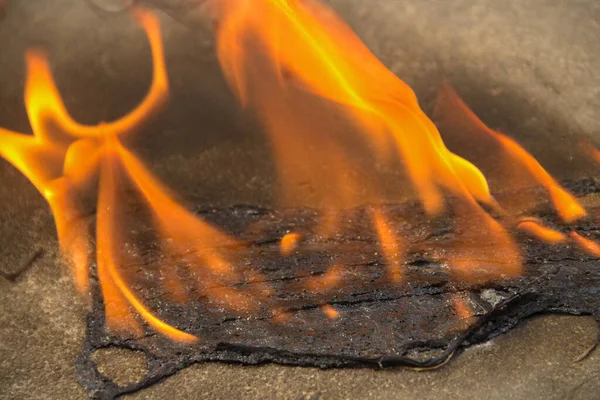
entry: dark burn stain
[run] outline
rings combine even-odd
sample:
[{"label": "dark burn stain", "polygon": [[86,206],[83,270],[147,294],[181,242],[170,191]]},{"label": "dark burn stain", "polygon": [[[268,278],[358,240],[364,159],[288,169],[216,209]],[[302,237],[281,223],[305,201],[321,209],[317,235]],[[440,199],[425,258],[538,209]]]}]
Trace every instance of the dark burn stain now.
[{"label": "dark burn stain", "polygon": [[[394,286],[383,278],[384,263],[377,255],[377,241],[368,232],[368,220],[364,207],[357,209],[354,229],[341,236],[325,241],[306,242],[291,258],[279,255],[277,239],[290,229],[308,231],[318,217],[316,211],[303,209],[281,212],[245,206],[197,210],[203,217],[250,243],[250,251],[260,256],[259,268],[274,290],[272,301],[282,307],[289,316],[285,323],[274,323],[266,308],[245,317],[221,310],[198,296],[185,306],[174,306],[162,301],[160,291],[151,288],[151,273],[146,290],[141,284],[138,293],[159,317],[200,338],[200,343],[193,346],[177,344],[150,330],[140,339],[110,337],[105,331],[102,299],[95,282],[93,310],[88,316],[86,343],[77,363],[79,379],[92,398],[109,399],[144,388],[192,364],[211,361],[253,365],[267,363],[325,368],[385,368],[402,366],[418,369],[430,369],[442,366],[463,349],[509,331],[526,318],[541,313],[563,313],[592,316],[600,322],[600,280],[598,276],[599,262],[571,246],[552,246],[518,235],[523,250],[525,269],[522,278],[484,283],[454,282],[444,267],[428,260],[426,253],[411,254],[405,268],[406,282]],[[145,352],[149,372],[141,381],[121,386],[103,376],[97,369],[91,357],[97,349],[117,347]],[[414,220],[401,222],[402,234],[415,241],[437,241],[440,235],[451,238],[453,230],[440,227],[429,235],[422,234],[426,221],[416,210],[416,204],[387,206],[389,215],[414,215]],[[332,259],[342,260],[347,270],[343,286],[314,295],[301,289],[307,279],[323,273]],[[535,216],[558,229],[592,233],[600,230],[596,222],[587,219],[571,227],[561,226],[547,210],[539,209]],[[600,192],[600,186],[593,180],[564,183],[577,196]],[[451,304],[456,295],[472,304],[473,316],[461,321]],[[325,317],[322,306],[329,303],[341,316],[332,320]],[[262,221],[259,239],[249,233]],[[239,282],[251,289],[252,282]],[[151,262],[143,268],[151,270]]]}]

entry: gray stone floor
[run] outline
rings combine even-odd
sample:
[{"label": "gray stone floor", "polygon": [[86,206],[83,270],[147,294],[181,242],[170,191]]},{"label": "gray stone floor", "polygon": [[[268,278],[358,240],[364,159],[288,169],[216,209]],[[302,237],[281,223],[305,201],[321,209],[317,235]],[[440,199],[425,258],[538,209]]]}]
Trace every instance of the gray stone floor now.
[{"label": "gray stone floor", "polygon": [[[447,78],[487,124],[516,136],[554,174],[560,177],[597,174],[572,150],[581,134],[600,140],[600,5],[597,1],[517,0],[330,0],[330,4],[344,16],[379,57],[415,89],[427,111],[442,79]],[[506,399],[599,399],[600,395],[600,353],[596,352],[579,364],[573,361],[594,342],[598,327],[586,317],[544,316],[528,322],[510,334],[466,352],[441,369],[432,372],[351,370],[326,371],[276,366],[248,367],[214,364],[195,366],[129,397],[149,399],[174,398],[299,398]],[[274,176],[264,138],[251,122],[240,116],[220,76],[206,24],[199,21],[191,0],[146,0],[169,13],[161,15],[172,93],[171,106],[141,138],[134,138],[132,145],[175,190],[203,204],[271,203]],[[45,248],[45,255],[14,284],[0,278],[0,399],[74,399],[86,397],[75,377],[74,364],[84,333],[85,309],[75,293],[65,270],[58,264],[53,222],[43,200],[19,173],[2,161],[0,167],[0,268],[11,272],[37,247]],[[86,123],[117,117],[137,103],[148,86],[150,61],[144,36],[125,14],[107,13],[81,0],[8,0],[0,19],[0,126],[21,131],[29,130],[23,105],[24,49],[38,45],[47,50],[67,106],[78,119]],[[124,382],[135,379],[145,368],[138,354],[99,354],[97,358],[106,373]]]}]

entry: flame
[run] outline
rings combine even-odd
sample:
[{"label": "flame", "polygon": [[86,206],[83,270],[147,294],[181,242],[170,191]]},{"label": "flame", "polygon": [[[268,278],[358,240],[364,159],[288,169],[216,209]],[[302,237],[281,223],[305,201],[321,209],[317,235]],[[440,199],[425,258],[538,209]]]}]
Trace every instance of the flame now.
[{"label": "flame", "polygon": [[124,328],[139,334],[140,329],[128,310],[130,304],[147,323],[151,326],[174,340],[185,342],[196,342],[196,337],[176,329],[155,317],[133,293],[119,272],[119,266],[125,262],[118,255],[117,243],[122,243],[117,225],[116,210],[122,201],[117,201],[118,178],[113,157],[115,148],[116,138],[108,136],[105,148],[106,155],[103,157],[99,192],[96,237],[98,273],[105,301],[110,301],[114,308],[107,308],[107,324],[110,329],[119,330]]},{"label": "flame", "polygon": [[339,318],[339,312],[329,304],[325,304],[321,308],[326,317],[332,320]]},{"label": "flame", "polygon": [[577,245],[585,252],[595,257],[600,258],[600,245],[596,242],[586,238],[575,232],[571,232],[570,236]]},{"label": "flame", "polygon": [[459,116],[463,117],[468,125],[475,127],[479,135],[478,140],[489,138],[493,140],[503,151],[505,159],[502,165],[513,169],[509,179],[521,179],[523,174],[529,177],[536,184],[544,188],[549,195],[559,215],[564,222],[570,223],[587,216],[586,211],[573,196],[560,186],[540,164],[537,160],[513,139],[486,126],[460,98],[454,90],[448,85],[444,84],[438,98],[437,109],[447,109],[446,114],[455,119]]},{"label": "flame", "polygon": [[[399,235],[403,223],[382,207],[390,186],[405,189],[399,182],[391,186],[378,171],[379,164],[388,170],[403,169],[428,219],[447,218],[453,220],[452,239],[430,253],[450,269],[454,279],[479,281],[518,276],[522,271],[519,249],[505,227],[511,225],[549,243],[564,243],[567,237],[532,218],[515,218],[493,198],[486,177],[472,162],[448,150],[433,122],[423,112],[412,89],[385,67],[332,11],[314,0],[219,0],[218,53],[224,73],[243,105],[257,112],[271,140],[281,181],[283,202],[288,205],[307,202],[323,210],[317,236],[327,239],[358,214],[352,207],[372,204],[368,216],[386,262],[388,280],[396,284],[404,280],[404,260],[412,244]],[[127,207],[122,188],[129,187],[148,210],[163,260],[175,260],[176,266],[164,261],[156,267],[163,283],[163,294],[173,302],[184,303],[196,295],[234,312],[247,314],[268,305],[275,293],[262,275],[249,268],[237,270],[245,244],[214,228],[185,208],[134,154],[122,144],[121,138],[140,129],[166,105],[169,89],[158,18],[150,12],[136,9],[133,14],[148,36],[153,62],[153,74],[149,92],[136,108],[115,121],[93,125],[81,125],[70,116],[57,89],[46,57],[39,51],[26,52],[28,70],[24,101],[34,135],[21,134],[0,128],[0,154],[24,174],[47,201],[54,217],[61,252],[72,269],[78,289],[85,295],[89,290],[89,267],[93,253],[90,224],[83,205],[85,194],[98,190],[95,238],[97,271],[104,302],[107,330],[118,334],[142,336],[146,325],[177,342],[194,343],[199,338],[165,322],[136,293],[140,278],[127,273],[126,267],[144,265],[131,231],[127,226]],[[519,177],[525,175],[545,189],[563,222],[570,223],[587,215],[580,203],[557,183],[529,153],[514,140],[485,126],[448,86],[442,92],[452,107],[502,150],[508,167]],[[335,262],[323,275],[307,279],[305,289],[316,294],[341,285],[345,267]],[[280,240],[280,253],[287,257],[297,249],[303,236],[292,231]],[[572,231],[569,237],[587,253],[600,257],[600,245]],[[469,319],[474,312],[460,295],[451,299],[460,318]],[[275,305],[268,310],[274,323],[286,323],[291,313]],[[320,307],[329,320],[339,318],[339,312],[328,303]]]},{"label": "flame", "polygon": [[287,256],[293,253],[297,248],[302,237],[299,233],[288,233],[282,238],[280,244],[280,248],[281,254]]},{"label": "flame", "polygon": [[151,87],[145,98],[138,106],[123,117],[113,122],[90,126],[80,124],[72,119],[63,103],[55,84],[47,62],[43,54],[38,51],[29,51],[27,55],[28,67],[28,75],[25,96],[29,118],[32,128],[41,139],[50,139],[51,131],[47,129],[50,122],[56,125],[64,133],[76,138],[93,138],[104,137],[108,131],[113,135],[118,136],[132,132],[138,129],[151,118],[165,105],[168,98],[168,80],[165,64],[159,22],[155,15],[147,11],[136,9],[134,13],[134,17],[144,29],[148,37],[152,53],[152,59],[154,68]]},{"label": "flame", "polygon": [[458,316],[460,320],[466,320],[471,319],[474,313],[472,307],[468,304],[463,296],[459,294],[453,294],[452,299],[455,311]]},{"label": "flame", "polygon": [[458,320],[456,324],[460,329],[464,329],[468,328],[469,324],[472,319],[474,315],[474,311],[472,307],[468,302],[464,295],[459,293],[451,294],[452,305],[457,316]]},{"label": "flame", "polygon": [[587,156],[592,158],[595,163],[599,165],[600,165],[600,150],[597,149],[591,142],[592,141],[583,141],[580,143],[580,147]]},{"label": "flame", "polygon": [[534,218],[527,218],[523,219],[518,223],[517,228],[543,241],[556,244],[563,243],[567,241],[567,237],[565,235],[558,231],[545,226],[538,220]]},{"label": "flame", "polygon": [[403,274],[401,264],[405,254],[404,248],[399,241],[395,231],[379,209],[375,209],[372,213],[372,217],[376,230],[381,248],[385,258],[387,260],[388,276],[393,283],[400,283],[403,279]]},{"label": "flame", "polygon": [[[226,287],[233,280],[243,278],[232,266],[233,254],[243,246],[195,216],[178,203],[169,192],[120,141],[119,137],[136,131],[167,103],[169,89],[163,53],[159,22],[154,14],[139,9],[134,11],[134,16],[147,34],[151,48],[154,71],[149,92],[139,105],[123,117],[113,122],[90,125],[82,125],[72,119],[65,107],[55,84],[46,57],[40,51],[28,51],[26,57],[28,72],[25,93],[25,104],[34,135],[17,133],[0,128],[0,154],[24,174],[48,202],[55,220],[61,251],[73,269],[77,286],[82,293],[87,294],[89,286],[89,267],[92,251],[89,226],[79,200],[84,192],[89,190],[95,178],[99,176],[96,233],[96,256],[99,282],[103,294],[107,327],[110,331],[138,336],[143,333],[140,322],[132,310],[149,326],[176,341],[194,343],[198,338],[180,330],[159,319],[136,295],[123,271],[124,265],[139,264],[138,257],[124,252],[123,245],[129,239],[123,233],[129,231],[120,220],[125,201],[118,196],[126,177],[145,201],[151,211],[165,255],[183,258],[188,264],[187,268],[197,283],[197,290],[210,299],[229,308],[241,311],[256,309],[256,298],[264,298],[268,293],[251,295]],[[188,290],[174,268],[167,265],[160,265],[161,272],[167,277],[165,288],[174,299],[185,301],[189,296]]]},{"label": "flame", "polygon": [[[345,106],[347,112],[364,126],[367,137],[380,149],[391,142],[406,162],[406,166],[426,210],[431,214],[439,213],[443,207],[442,188],[485,201],[491,200],[484,177],[471,163],[447,151],[436,128],[421,110],[411,89],[382,65],[359,40],[349,28],[328,9],[316,2],[280,0],[223,0],[218,45],[220,60],[227,77],[238,94],[243,104],[247,105],[259,98],[257,107],[270,119],[281,118],[276,102],[270,98],[273,94],[257,93],[252,77],[255,68],[247,50],[247,37],[260,41],[261,49],[270,57],[271,69],[276,76],[280,88],[286,85],[284,71],[303,83],[303,87],[317,95]],[[277,151],[289,153],[299,148],[288,143],[287,150],[278,145]],[[304,131],[292,139],[299,141],[311,132]],[[329,157],[343,157],[339,152],[326,151]],[[320,139],[318,147],[329,148]],[[391,135],[391,141],[384,140],[388,131]],[[285,135],[278,133],[271,135],[276,139]],[[270,24],[264,24],[265,18],[269,18]],[[284,128],[270,126],[270,130]],[[250,86],[254,91],[249,94]]]},{"label": "flame", "polygon": [[[465,224],[485,233],[479,240],[487,239],[504,250],[488,252],[480,258],[469,251],[449,260],[463,275],[482,259],[511,275],[520,273],[520,255],[508,233],[479,206],[478,202],[495,206],[485,177],[473,164],[448,150],[435,126],[422,111],[412,90],[376,59],[352,31],[330,10],[316,1],[266,0],[224,0],[219,2],[218,49],[219,59],[226,77],[244,106],[252,108],[263,121],[272,143],[281,178],[284,203],[301,198],[301,189],[307,187],[316,204],[328,210],[335,209],[337,213],[325,213],[328,234],[347,208],[364,203],[381,203],[383,187],[376,172],[371,170],[376,163],[391,164],[397,158],[404,166],[420,201],[429,216],[438,216],[446,207],[445,194],[459,199],[452,208],[455,213],[464,213]],[[394,271],[390,272],[391,279],[399,281],[402,275],[398,263],[402,253],[400,242],[382,216],[375,215],[373,222],[382,242],[382,249]],[[360,149],[371,153],[368,162],[363,164],[344,140],[348,138],[369,144]],[[334,128],[323,121],[336,115]],[[334,129],[341,124],[345,127],[342,134]],[[321,110],[322,114],[314,114],[314,108]]]},{"label": "flame", "polygon": [[325,292],[327,290],[340,284],[342,279],[343,271],[343,267],[339,265],[335,264],[324,274],[320,276],[314,277],[307,280],[306,287],[310,292],[315,293]]}]

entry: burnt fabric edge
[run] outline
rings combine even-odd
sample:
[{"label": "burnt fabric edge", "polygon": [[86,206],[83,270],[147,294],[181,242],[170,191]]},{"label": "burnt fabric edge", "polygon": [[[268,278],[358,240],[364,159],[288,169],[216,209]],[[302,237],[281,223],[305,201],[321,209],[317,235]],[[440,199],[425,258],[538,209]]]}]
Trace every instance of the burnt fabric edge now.
[{"label": "burnt fabric edge", "polygon": [[[558,276],[562,268],[560,260],[549,270],[532,281],[508,286],[501,288],[510,292],[510,296],[479,317],[464,331],[448,341],[416,342],[405,345],[400,354],[413,348],[432,349],[443,349],[441,355],[424,359],[393,355],[372,358],[334,354],[300,353],[269,347],[255,347],[233,342],[221,342],[209,353],[182,352],[175,357],[163,358],[155,356],[150,348],[133,340],[124,340],[107,335],[104,323],[103,304],[96,277],[93,275],[93,307],[87,319],[86,329],[87,333],[82,351],[76,362],[77,372],[80,382],[86,389],[91,398],[111,399],[127,393],[132,393],[148,387],[194,364],[206,362],[220,362],[233,364],[254,365],[269,363],[326,369],[337,368],[369,368],[376,369],[402,367],[417,369],[433,369],[444,365],[466,348],[487,341],[510,331],[522,322],[535,315],[560,313],[574,315],[587,315],[593,317],[600,325],[600,309],[593,304],[571,304],[552,293],[542,293],[536,283]],[[101,374],[91,356],[97,350],[110,347],[116,347],[143,351],[147,356],[148,374],[139,382],[125,386],[120,386]],[[578,196],[600,192],[600,188],[593,179],[587,179],[582,181],[566,182],[565,186]],[[589,265],[591,270],[597,261],[581,261],[578,265]],[[573,265],[573,260],[565,260],[569,264]]]}]

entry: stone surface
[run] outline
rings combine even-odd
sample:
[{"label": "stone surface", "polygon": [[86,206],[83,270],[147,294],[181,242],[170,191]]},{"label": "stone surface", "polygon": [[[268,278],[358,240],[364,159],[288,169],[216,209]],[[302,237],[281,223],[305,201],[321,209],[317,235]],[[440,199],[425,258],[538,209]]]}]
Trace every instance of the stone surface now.
[{"label": "stone surface", "polygon": [[125,386],[130,384],[134,384],[142,380],[148,371],[146,357],[143,352],[120,348],[104,348],[95,351],[91,356],[92,360],[96,363],[99,372],[104,376],[121,386]]},{"label": "stone surface", "polygon": [[[559,176],[593,173],[572,149],[582,133],[600,140],[600,3],[594,0],[568,1],[420,0],[331,0],[332,4],[351,24],[380,58],[394,71],[414,87],[426,110],[431,110],[432,100],[442,79],[446,77],[486,123],[518,137],[551,172]],[[599,393],[600,359],[597,351],[580,364],[572,362],[595,340],[596,326],[586,318],[552,316],[533,320],[509,335],[469,351],[438,371],[421,373],[405,370],[347,370],[325,371],[277,366],[247,367],[215,364],[194,366],[157,385],[131,396],[135,398],[349,398],[388,398],[595,399]],[[264,138],[249,119],[240,115],[222,79],[205,26],[195,20],[190,2],[179,0],[161,18],[172,90],[171,106],[141,138],[132,138],[132,145],[175,190],[202,204],[272,203],[274,173]],[[11,272],[39,246],[47,251],[15,284],[0,279],[0,397],[10,399],[73,399],[86,397],[75,378],[74,364],[84,333],[85,306],[73,289],[67,271],[58,263],[53,223],[45,204],[27,180],[5,162],[0,160],[0,268]],[[126,13],[104,13],[80,0],[7,0],[0,21],[0,126],[28,132],[29,128],[22,102],[24,78],[23,50],[35,45],[47,50],[66,104],[78,120],[89,123],[115,118],[134,106],[146,91],[150,75],[150,59],[145,38]],[[146,0],[159,6],[167,0]]]}]

